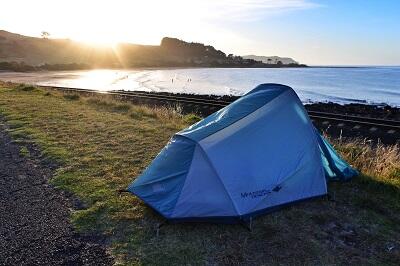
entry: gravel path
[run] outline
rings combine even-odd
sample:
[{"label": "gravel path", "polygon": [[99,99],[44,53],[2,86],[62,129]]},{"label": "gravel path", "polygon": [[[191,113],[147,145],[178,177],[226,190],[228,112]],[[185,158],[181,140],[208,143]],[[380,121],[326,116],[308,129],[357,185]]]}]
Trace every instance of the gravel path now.
[{"label": "gravel path", "polygon": [[27,158],[20,155],[20,147],[11,141],[10,137],[5,132],[5,128],[0,117],[0,265],[110,265],[113,261],[106,253],[104,246],[90,237],[84,237],[75,232],[69,221],[70,209],[74,207],[73,200],[64,193],[48,184],[47,180],[51,177],[54,168],[48,163],[44,163],[32,158],[35,154]]}]

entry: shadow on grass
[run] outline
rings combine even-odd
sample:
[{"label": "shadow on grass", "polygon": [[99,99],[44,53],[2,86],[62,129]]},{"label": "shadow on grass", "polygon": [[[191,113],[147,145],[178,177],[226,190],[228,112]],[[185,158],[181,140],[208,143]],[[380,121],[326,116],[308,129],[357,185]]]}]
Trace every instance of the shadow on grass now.
[{"label": "shadow on grass", "polygon": [[[356,193],[354,202],[358,207],[376,212],[378,214],[383,215],[390,219],[396,223],[400,223],[400,188],[395,185],[373,177],[365,175],[361,175],[353,181],[357,184],[358,189]],[[400,174],[396,178],[400,179]]]}]

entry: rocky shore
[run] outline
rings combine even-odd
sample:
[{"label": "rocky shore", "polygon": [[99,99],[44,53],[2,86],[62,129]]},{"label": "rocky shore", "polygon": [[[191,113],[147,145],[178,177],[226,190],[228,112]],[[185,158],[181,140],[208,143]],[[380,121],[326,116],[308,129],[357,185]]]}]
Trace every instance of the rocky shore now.
[{"label": "rocky shore", "polygon": [[[330,102],[319,102],[313,103],[305,104],[306,110],[311,111],[326,112],[338,114],[351,115],[366,117],[383,119],[396,120],[400,121],[400,108],[387,105],[383,104],[377,105],[364,104],[356,103],[345,104],[341,104]],[[221,96],[217,95],[210,95],[188,94],[181,93],[175,94],[176,93],[158,92],[139,92],[150,95],[160,95],[177,97],[192,98],[204,100],[212,100],[217,101],[232,102],[240,98],[240,96],[224,95]],[[135,92],[124,91],[124,93],[133,93]]]},{"label": "rocky shore", "polygon": [[[340,115],[339,119],[335,120],[329,120],[318,118],[315,115],[311,117],[312,121],[317,129],[321,132],[335,138],[358,139],[374,143],[393,144],[399,143],[400,137],[400,130],[395,128],[381,127],[377,127],[373,124],[386,123],[386,121],[370,121],[371,124],[349,122],[344,120],[353,120],[378,119],[394,121],[400,121],[400,108],[382,104],[380,105],[372,105],[356,103],[342,104],[329,102],[325,103],[317,103],[305,104],[305,108],[310,112],[321,112],[320,116],[332,116],[332,114]],[[140,92],[141,95],[145,95],[147,97],[130,99],[137,104],[162,105],[177,105],[173,100],[155,100],[151,97],[167,96],[165,98],[171,97],[176,98],[180,97],[190,102],[188,103],[182,102],[178,103],[183,113],[194,113],[204,117],[222,108],[222,106],[237,100],[239,96],[222,95],[224,96],[210,95],[180,94],[175,94],[163,92],[159,93],[149,92]],[[207,101],[213,101],[224,104],[219,106],[207,105]],[[190,100],[196,101],[201,103],[191,105]],[[139,92],[123,92],[128,94],[130,93],[134,94]],[[204,106],[200,101],[204,100]]]}]

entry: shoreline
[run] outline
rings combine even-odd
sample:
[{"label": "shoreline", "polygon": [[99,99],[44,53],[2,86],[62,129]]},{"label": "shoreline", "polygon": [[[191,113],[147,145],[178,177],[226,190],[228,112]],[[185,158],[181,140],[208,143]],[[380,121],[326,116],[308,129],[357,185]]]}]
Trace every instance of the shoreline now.
[{"label": "shoreline", "polygon": [[121,66],[116,67],[110,66],[101,67],[97,66],[84,66],[77,63],[65,64],[38,65],[37,66],[31,65],[21,65],[2,67],[1,66],[2,63],[10,63],[8,62],[0,62],[0,71],[20,73],[31,73],[49,71],[69,71],[92,70],[100,70],[104,69],[119,70],[157,70],[180,69],[201,69],[205,68],[220,69],[263,69],[298,68],[311,68],[307,65],[300,64],[292,65],[287,64],[285,65],[279,65],[271,64],[271,66],[245,66],[247,65],[239,66],[189,66],[191,65],[185,66],[147,66],[127,67],[125,68]]},{"label": "shoreline", "polygon": [[[314,102],[303,102],[303,104],[308,111],[328,112],[331,113],[349,115],[355,115],[373,118],[393,120],[400,121],[400,106],[394,106],[384,103],[375,104],[369,103],[343,103],[316,101]],[[175,96],[200,100],[208,100],[228,102],[232,102],[240,98],[242,96],[228,95],[200,94],[182,93],[137,91],[116,90],[112,91],[101,91],[102,94],[113,93],[111,92],[130,94],[139,93],[151,96],[152,95]],[[0,85],[14,84],[12,85],[25,84],[20,82],[12,82],[0,80]],[[29,84],[38,87],[45,88],[53,88],[62,89],[62,87],[43,85]],[[64,89],[72,89],[77,91],[82,90],[82,92],[88,91],[99,92],[97,91],[78,88],[66,87]]]},{"label": "shoreline", "polygon": [[[344,103],[317,101],[313,102],[303,102],[303,104],[307,110],[312,111],[326,112],[349,115],[357,115],[374,118],[396,120],[400,121],[400,106],[393,106],[386,103]],[[184,93],[159,92],[116,90],[112,91],[101,91],[102,94],[113,93],[111,92],[131,94],[138,93],[152,95],[174,96],[218,101],[232,102],[240,98],[242,96],[228,95],[200,94]],[[12,85],[25,84],[21,82],[16,82],[4,81],[0,79],[0,85],[14,84]],[[64,87],[45,85],[29,84],[37,87],[46,88],[56,88],[60,89]],[[89,90],[85,89],[69,87],[65,87],[65,89],[82,90],[82,92]],[[94,93],[99,91],[93,90]]]},{"label": "shoreline", "polygon": [[139,70],[163,70],[186,69],[297,69],[295,68],[308,69],[322,68],[324,69],[328,68],[337,69],[366,69],[371,68],[394,67],[400,67],[400,66],[380,65],[372,66],[368,65],[364,66],[340,66],[306,65],[302,66],[302,65],[293,66],[287,65],[281,65],[283,66],[257,67],[252,67],[242,66],[244,67],[237,66],[227,67],[219,66],[215,67],[211,66],[170,66],[158,67],[156,66],[152,67],[148,67],[144,66],[121,68],[123,67],[91,67],[87,68],[65,69],[42,69],[27,71],[17,71],[10,69],[0,69],[0,74],[1,72],[24,73],[33,73],[52,72],[73,71],[77,71],[102,70]]},{"label": "shoreline", "polygon": [[313,66],[306,68],[283,68],[279,69],[239,68],[168,67],[170,68],[148,67],[118,69],[99,68],[88,70],[79,70],[22,72],[0,71],[0,80],[9,81],[17,83],[36,84],[51,86],[68,87],[107,91],[116,90],[134,91],[138,90],[158,93],[162,92],[181,93],[191,94],[195,97],[205,94],[226,95],[238,96],[244,94],[248,89],[264,82],[285,84],[295,89],[304,104],[325,103],[336,103],[343,105],[358,103],[365,105],[400,107],[399,84],[396,83],[400,68],[393,68],[385,69],[381,67],[361,66]]},{"label": "shoreline", "polygon": [[[311,102],[303,103],[303,104],[307,110],[312,111],[326,112],[349,115],[357,115],[374,118],[387,119],[392,120],[396,120],[400,121],[400,107],[394,106],[389,105],[384,103],[379,104],[359,103],[346,103],[344,104],[332,102]],[[240,98],[242,96],[224,95],[212,95],[194,94],[180,93],[158,92],[134,91],[129,91],[119,90],[114,92],[120,92],[128,94],[133,93],[139,93],[151,95],[156,95],[175,96],[199,99],[212,100],[219,101],[232,102]]]}]

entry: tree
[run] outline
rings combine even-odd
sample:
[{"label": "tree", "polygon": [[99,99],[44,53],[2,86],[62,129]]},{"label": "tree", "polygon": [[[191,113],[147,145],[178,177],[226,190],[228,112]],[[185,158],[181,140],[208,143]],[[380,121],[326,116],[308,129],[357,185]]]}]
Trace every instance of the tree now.
[{"label": "tree", "polygon": [[48,39],[50,35],[50,33],[46,31],[42,31],[41,33],[41,37],[44,39]]}]

